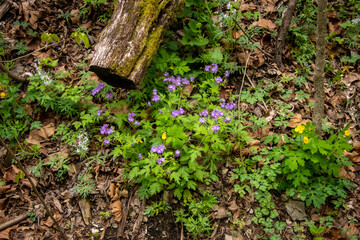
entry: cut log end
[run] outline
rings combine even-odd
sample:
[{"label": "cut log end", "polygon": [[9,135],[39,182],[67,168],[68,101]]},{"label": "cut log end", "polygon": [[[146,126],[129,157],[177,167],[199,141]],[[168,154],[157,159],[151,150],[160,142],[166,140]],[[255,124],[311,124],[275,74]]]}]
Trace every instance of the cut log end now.
[{"label": "cut log end", "polygon": [[103,81],[112,86],[116,88],[135,89],[136,89],[136,87],[133,81],[129,79],[123,77],[117,74],[111,72],[111,70],[107,68],[100,67],[95,65],[91,65],[89,69],[89,70],[93,72]]}]

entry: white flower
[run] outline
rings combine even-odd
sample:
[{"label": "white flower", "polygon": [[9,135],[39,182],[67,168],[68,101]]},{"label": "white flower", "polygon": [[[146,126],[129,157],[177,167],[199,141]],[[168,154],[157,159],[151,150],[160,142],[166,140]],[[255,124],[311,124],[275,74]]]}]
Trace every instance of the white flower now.
[{"label": "white flower", "polygon": [[78,142],[76,148],[76,152],[79,153],[86,152],[88,149],[88,142],[89,140],[86,132],[83,131],[79,133],[78,138]]},{"label": "white flower", "polygon": [[39,75],[44,84],[45,85],[47,86],[51,84],[52,80],[48,75],[47,73],[43,72],[41,68],[38,64],[39,64],[39,61],[36,62],[38,63],[34,63],[34,64]]}]

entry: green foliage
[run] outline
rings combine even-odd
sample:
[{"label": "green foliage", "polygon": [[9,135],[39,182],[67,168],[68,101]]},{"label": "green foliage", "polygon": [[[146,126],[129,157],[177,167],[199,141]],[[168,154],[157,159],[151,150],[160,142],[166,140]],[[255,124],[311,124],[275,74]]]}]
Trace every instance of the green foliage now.
[{"label": "green foliage", "polygon": [[86,198],[93,192],[95,188],[95,184],[91,177],[90,173],[86,173],[84,174],[80,174],[78,178],[78,182],[75,188],[75,190],[82,198]]},{"label": "green foliage", "polygon": [[15,46],[16,51],[17,49],[17,55],[21,55],[27,52],[28,48],[28,47],[21,39],[20,41],[16,41]]},{"label": "green foliage", "polygon": [[69,158],[68,157],[64,157],[60,154],[58,154],[58,155],[54,157],[50,157],[50,159],[49,161],[44,163],[43,165],[48,166],[56,172],[56,176],[59,181],[60,181],[64,180],[65,176],[70,169],[70,168],[68,165]]},{"label": "green foliage", "polygon": [[198,202],[194,200],[186,204],[187,210],[181,209],[174,212],[176,218],[176,222],[182,222],[186,228],[188,232],[192,235],[194,239],[201,236],[208,236],[209,232],[214,229],[211,226],[209,218],[210,218],[209,211],[215,206],[213,205],[217,203],[216,196],[209,194],[206,191]]},{"label": "green foliage", "polygon": [[89,48],[90,44],[89,45],[89,40],[87,36],[84,32],[76,31],[71,34],[71,38],[72,37],[75,39],[77,44],[80,44],[80,42],[83,42],[85,47],[85,48]]},{"label": "green foliage", "polygon": [[160,213],[166,213],[171,210],[171,207],[167,202],[161,201],[157,202],[152,202],[152,205],[147,206],[144,211],[144,214],[148,216],[156,216]]},{"label": "green foliage", "polygon": [[44,33],[41,34],[41,40],[47,44],[51,43],[53,41],[59,42],[60,40],[58,36],[56,34],[44,32]]},{"label": "green foliage", "polygon": [[278,152],[284,159],[281,168],[285,179],[282,183],[281,189],[286,188],[291,196],[297,193],[301,199],[306,200],[307,205],[313,204],[317,208],[324,204],[327,197],[332,196],[336,196],[345,200],[346,194],[345,188],[349,188],[351,185],[349,181],[338,177],[339,171],[343,165],[348,166],[352,163],[344,156],[344,150],[349,150],[353,147],[348,143],[349,135],[347,128],[341,130],[336,134],[332,134],[328,139],[322,140],[314,131],[315,128],[310,121],[305,125],[299,126],[293,130],[293,138],[288,138],[285,145],[281,147],[275,147],[274,151]]}]

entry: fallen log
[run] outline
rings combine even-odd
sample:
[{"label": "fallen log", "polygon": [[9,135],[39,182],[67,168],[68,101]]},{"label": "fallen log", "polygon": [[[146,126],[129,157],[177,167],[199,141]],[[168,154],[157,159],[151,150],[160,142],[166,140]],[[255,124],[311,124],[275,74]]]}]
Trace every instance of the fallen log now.
[{"label": "fallen log", "polygon": [[93,57],[90,64],[89,70],[95,72],[101,80],[115,87],[130,89],[136,88],[143,79],[148,68],[160,44],[167,29],[171,22],[183,8],[185,0],[118,0],[115,5],[115,9],[112,17],[108,25],[101,33],[98,40]]}]

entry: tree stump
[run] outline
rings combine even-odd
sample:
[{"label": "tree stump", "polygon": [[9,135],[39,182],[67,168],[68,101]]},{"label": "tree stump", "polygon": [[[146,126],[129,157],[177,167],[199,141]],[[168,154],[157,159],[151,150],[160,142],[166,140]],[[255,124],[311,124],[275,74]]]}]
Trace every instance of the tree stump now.
[{"label": "tree stump", "polygon": [[118,88],[135,89],[143,79],[150,64],[160,44],[167,29],[171,22],[183,8],[186,0],[118,0],[112,17],[108,25],[100,34],[90,66],[89,70],[95,72],[100,79],[108,84]]}]

